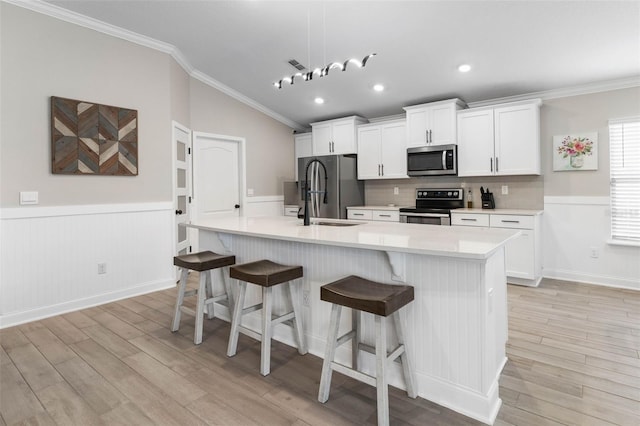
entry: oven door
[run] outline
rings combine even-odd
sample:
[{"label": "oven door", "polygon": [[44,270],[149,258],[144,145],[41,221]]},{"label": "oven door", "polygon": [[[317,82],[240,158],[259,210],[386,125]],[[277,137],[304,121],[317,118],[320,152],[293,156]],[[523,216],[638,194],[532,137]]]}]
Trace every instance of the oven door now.
[{"label": "oven door", "polygon": [[427,224],[434,225],[451,225],[450,215],[446,214],[432,213],[400,213],[400,222],[405,223]]}]

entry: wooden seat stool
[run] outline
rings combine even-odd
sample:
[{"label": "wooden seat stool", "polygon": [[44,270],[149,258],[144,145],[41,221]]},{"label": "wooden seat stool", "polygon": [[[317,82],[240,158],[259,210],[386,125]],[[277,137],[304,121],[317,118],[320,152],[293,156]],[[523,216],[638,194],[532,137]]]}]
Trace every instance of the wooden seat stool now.
[{"label": "wooden seat stool", "polygon": [[[233,310],[233,300],[227,280],[223,280],[225,292],[218,296],[213,296],[212,270],[235,264],[235,256],[218,254],[210,251],[174,256],[174,265],[182,268],[171,331],[179,330],[181,311],[195,316],[195,324],[194,341],[196,345],[202,343],[203,321],[204,309],[206,304],[208,318],[211,319],[215,316],[214,303],[226,301],[231,314]],[[189,270],[200,272],[199,286],[197,290],[186,291],[186,286]],[[196,311],[183,306],[184,298],[197,295]]]},{"label": "wooden seat stool", "polygon": [[[299,307],[297,301],[293,296],[292,281],[303,276],[303,268],[299,266],[286,266],[266,260],[258,261],[234,266],[230,268],[230,276],[239,280],[239,288],[231,323],[231,329],[227,353],[230,357],[236,355],[239,332],[261,341],[261,360],[260,371],[263,376],[270,374],[270,363],[271,341],[274,325],[287,321],[293,328],[298,347],[298,352],[303,355],[307,353]],[[287,282],[287,294],[290,300],[293,310],[286,314],[276,317],[272,317],[272,287]],[[248,313],[262,309],[262,329],[260,334],[241,325],[242,316]],[[262,302],[249,307],[244,308],[247,282],[258,285],[262,287]]]},{"label": "wooden seat stool", "polygon": [[[332,308],[326,349],[323,365],[318,400],[323,403],[329,399],[332,371],[334,370],[368,384],[377,388],[377,403],[378,425],[389,425],[389,409],[387,371],[393,361],[400,355],[408,396],[415,399],[417,395],[412,361],[406,348],[405,335],[405,327],[399,315],[399,309],[414,300],[414,287],[406,285],[392,285],[375,282],[356,276],[349,276],[321,287],[321,300],[332,303]],[[360,329],[361,315],[362,311],[374,314],[375,322],[375,349],[361,342]],[[376,354],[376,376],[371,376],[358,370],[358,354],[361,349]],[[350,339],[352,343],[352,367],[347,366],[334,361],[336,348]],[[342,306],[352,308],[352,330],[338,338],[338,331]],[[399,345],[388,354],[387,350],[387,338],[385,320],[389,315],[393,319]]]}]

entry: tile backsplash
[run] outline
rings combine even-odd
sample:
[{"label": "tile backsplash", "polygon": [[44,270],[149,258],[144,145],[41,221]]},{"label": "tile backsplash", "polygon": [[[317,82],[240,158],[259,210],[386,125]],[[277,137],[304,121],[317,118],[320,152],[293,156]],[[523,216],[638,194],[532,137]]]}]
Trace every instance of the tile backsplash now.
[{"label": "tile backsplash", "polygon": [[[481,202],[480,187],[488,188],[494,195],[496,208],[513,209],[527,209],[542,210],[544,206],[544,176],[510,176],[488,177],[432,177],[386,180],[365,180],[365,205],[383,205],[394,204],[398,206],[411,206],[415,204],[415,189],[424,187],[437,188],[460,187],[464,185],[465,199],[465,207],[467,202],[468,190],[472,190],[473,208],[481,208]],[[508,186],[508,195],[502,195],[502,185]],[[394,195],[394,190],[397,186],[399,195]]]}]

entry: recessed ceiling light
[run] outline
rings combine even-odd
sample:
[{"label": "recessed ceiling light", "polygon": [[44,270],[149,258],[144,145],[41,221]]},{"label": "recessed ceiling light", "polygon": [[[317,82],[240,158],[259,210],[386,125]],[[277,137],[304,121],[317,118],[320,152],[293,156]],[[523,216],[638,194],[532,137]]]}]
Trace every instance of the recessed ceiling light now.
[{"label": "recessed ceiling light", "polygon": [[458,67],[458,71],[461,72],[465,73],[471,70],[471,66],[467,64],[463,64]]},{"label": "recessed ceiling light", "polygon": [[318,104],[322,104],[324,103],[324,99],[320,97],[316,97],[314,100],[315,103]]},{"label": "recessed ceiling light", "polygon": [[376,84],[373,86],[373,90],[379,92],[380,92],[384,91],[385,87],[381,84]]}]

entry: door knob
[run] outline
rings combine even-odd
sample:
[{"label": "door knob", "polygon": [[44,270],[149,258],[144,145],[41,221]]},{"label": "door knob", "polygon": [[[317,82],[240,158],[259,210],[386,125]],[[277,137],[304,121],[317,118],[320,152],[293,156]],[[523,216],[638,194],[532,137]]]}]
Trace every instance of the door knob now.
[{"label": "door knob", "polygon": [[183,212],[182,210],[177,210],[175,211],[176,215],[180,215],[184,213]]},{"label": "door knob", "polygon": [[235,204],[234,208],[237,209],[241,208],[240,207],[240,205],[239,204]]}]

